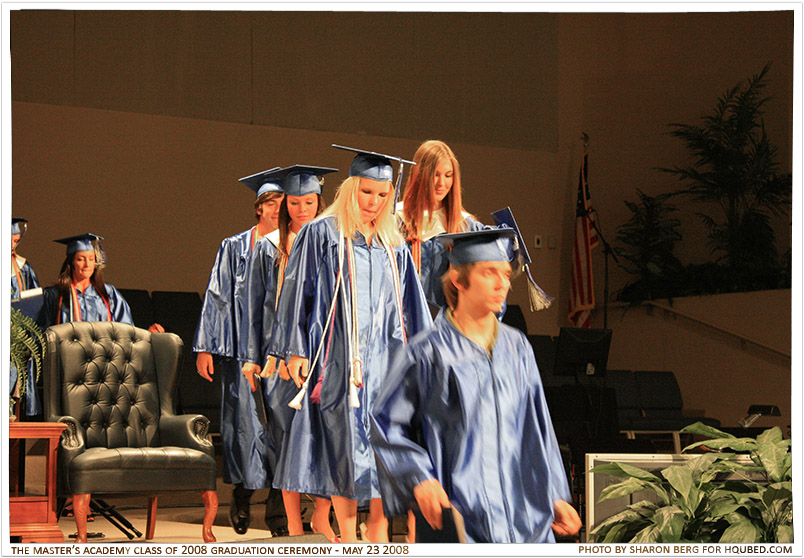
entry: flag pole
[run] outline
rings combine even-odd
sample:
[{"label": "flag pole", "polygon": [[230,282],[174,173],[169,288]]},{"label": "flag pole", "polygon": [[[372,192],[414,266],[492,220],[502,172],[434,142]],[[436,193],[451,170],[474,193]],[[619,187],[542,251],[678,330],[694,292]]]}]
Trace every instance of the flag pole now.
[{"label": "flag pole", "polygon": [[[610,254],[615,262],[619,264],[616,253],[611,246],[606,240],[599,225],[599,215],[596,209],[593,208],[588,211],[589,221],[596,232],[599,239],[603,243],[604,265],[604,283],[603,322],[603,328],[607,330],[607,313],[609,298],[609,268],[608,264]],[[582,138],[584,141],[584,151],[587,152],[589,144],[589,135],[582,131]],[[595,218],[591,219],[593,213]]]}]

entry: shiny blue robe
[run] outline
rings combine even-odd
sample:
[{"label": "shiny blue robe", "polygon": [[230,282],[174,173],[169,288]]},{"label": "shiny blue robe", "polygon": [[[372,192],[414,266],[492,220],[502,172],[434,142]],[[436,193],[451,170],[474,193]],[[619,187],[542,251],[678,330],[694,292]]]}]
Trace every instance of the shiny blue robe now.
[{"label": "shiny blue robe", "polygon": [[[33,361],[28,361],[28,379],[26,383],[25,408],[25,414],[29,416],[40,414],[42,412],[42,408],[36,388],[36,380],[34,376]],[[23,290],[34,289],[40,287],[38,279],[31,265],[22,256],[17,256],[18,264],[20,271],[20,275],[23,282]],[[21,290],[16,275],[12,270],[11,281],[11,299],[19,299]],[[10,394],[13,394],[17,380],[17,371],[12,365],[10,371]]]},{"label": "shiny blue robe", "polygon": [[[360,349],[363,365],[363,387],[358,390],[361,407],[350,407],[349,394],[348,338],[346,334],[343,295],[339,293],[333,324],[327,334],[327,344],[311,374],[310,384],[300,410],[296,412],[280,456],[274,483],[276,487],[296,492],[327,496],[336,495],[363,502],[380,496],[374,455],[368,439],[370,409],[395,352],[404,345],[390,263],[386,251],[374,234],[370,247],[360,233],[354,236],[355,270],[358,288],[357,300]],[[301,228],[291,252],[268,349],[269,354],[284,357],[295,355],[310,359],[310,365],[321,340],[334,292],[338,269],[338,233],[333,216],[313,220]],[[404,244],[393,249],[399,271],[405,329],[409,337],[432,324],[432,319],[408,248]],[[311,402],[310,396],[316,383],[323,376],[320,403]],[[349,273],[344,262],[345,286],[349,293]]]},{"label": "shiny blue robe", "polygon": [[[36,275],[31,265],[24,258],[17,256],[18,263],[20,270],[20,275],[24,284],[22,290],[34,289],[40,287],[40,284]],[[11,281],[11,299],[16,299],[20,298],[20,287],[18,283],[16,275],[12,270]],[[20,260],[23,264],[19,264]]]},{"label": "shiny blue robe", "polygon": [[223,452],[223,481],[230,484],[241,484],[246,488],[254,490],[271,487],[267,466],[267,436],[261,395],[252,391],[241,371],[242,363],[238,358],[239,343],[244,315],[247,284],[247,273],[252,254],[251,241],[254,227],[224,240],[218,250],[204,297],[201,313],[193,344],[194,353],[209,352],[214,356],[215,373],[220,375],[222,395],[221,404],[221,437]]},{"label": "shiny blue robe", "polygon": [[[278,230],[262,238],[255,244],[248,272],[244,318],[239,353],[241,361],[256,364],[264,368],[267,358],[267,346],[275,314],[276,291],[279,269],[277,265],[279,253],[276,247],[278,243]],[[267,455],[272,478],[276,467],[277,454],[295,411],[287,405],[296,393],[295,384],[280,378],[277,373],[269,378],[256,380],[261,387],[266,416],[268,437],[267,441],[268,447]]]},{"label": "shiny blue robe", "polygon": [[[106,282],[109,308],[91,283],[83,292],[77,291],[77,297],[81,321],[112,321],[134,325],[130,307],[118,290]],[[65,297],[61,302],[61,308],[59,312],[59,303],[60,293],[57,286],[50,286],[43,290],[44,299],[43,308],[45,315],[45,322],[44,327],[72,321],[70,309],[71,305],[71,297]],[[110,310],[112,319],[108,320]],[[77,313],[73,316],[77,318]]]},{"label": "shiny blue robe", "polygon": [[442,309],[431,330],[419,335],[397,356],[374,406],[371,439],[381,471],[381,485],[384,510],[388,516],[403,514],[415,505],[413,488],[431,477],[440,481],[454,506],[463,515],[468,542],[555,542],[551,528],[554,499],[572,501],[566,475],[550,418],[533,352],[525,335],[502,323],[490,358],[485,350],[462,334],[448,319]]}]

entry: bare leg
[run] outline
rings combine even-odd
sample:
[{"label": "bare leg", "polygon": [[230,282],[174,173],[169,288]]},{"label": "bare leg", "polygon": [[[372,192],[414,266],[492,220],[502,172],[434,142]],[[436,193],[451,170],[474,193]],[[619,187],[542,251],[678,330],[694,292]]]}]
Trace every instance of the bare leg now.
[{"label": "bare leg", "polygon": [[407,526],[408,530],[407,541],[409,543],[415,543],[416,524],[415,520],[415,516],[413,512],[409,510],[407,517]]},{"label": "bare leg", "polygon": [[389,542],[388,535],[388,521],[384,514],[381,499],[377,498],[373,498],[370,502],[369,515],[367,523],[367,536],[372,543],[385,543]]},{"label": "bare leg", "polygon": [[356,531],[357,511],[357,501],[342,497],[333,495],[331,498],[338,523],[342,543],[357,543]]},{"label": "bare leg", "polygon": [[304,535],[304,530],[301,515],[301,496],[299,493],[285,490],[281,490],[288,523],[288,531],[290,536]]},{"label": "bare leg", "polygon": [[331,502],[324,498],[315,498],[315,509],[311,519],[312,532],[324,534],[331,542],[336,536],[329,521],[329,514],[331,507]]}]

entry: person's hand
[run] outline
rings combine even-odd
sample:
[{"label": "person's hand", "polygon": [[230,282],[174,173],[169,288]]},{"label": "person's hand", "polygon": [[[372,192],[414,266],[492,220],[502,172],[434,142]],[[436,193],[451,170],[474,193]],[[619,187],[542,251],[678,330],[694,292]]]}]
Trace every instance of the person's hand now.
[{"label": "person's hand", "polygon": [[575,508],[567,502],[562,500],[554,500],[554,513],[555,519],[552,525],[553,531],[558,535],[564,536],[577,534],[581,527],[581,520]]},{"label": "person's hand", "polygon": [[286,380],[290,380],[290,377],[287,366],[284,360],[273,356],[269,356],[266,362],[266,366],[263,368],[261,376],[264,377],[269,377],[277,372],[277,362],[279,367],[278,371],[281,379]]},{"label": "person's hand", "polygon": [[442,513],[442,508],[451,508],[449,499],[440,482],[436,479],[429,479],[419,484],[415,487],[413,492],[422,514],[425,519],[432,528],[439,530],[443,528]]},{"label": "person's hand", "polygon": [[157,323],[153,323],[150,327],[149,325],[148,331],[154,333],[164,333],[165,329],[161,325]]},{"label": "person's hand", "polygon": [[207,352],[199,352],[197,356],[196,367],[197,365],[197,373],[203,378],[210,382],[213,382],[214,368],[213,361],[211,353]]},{"label": "person's hand", "polygon": [[287,366],[284,360],[280,360],[279,364],[279,368],[278,372],[281,379],[285,380],[289,380],[291,379],[289,371]]},{"label": "person's hand", "polygon": [[[290,377],[293,380],[297,387],[301,387],[304,378],[306,378],[308,374],[309,360],[303,357],[295,355],[291,355],[287,366],[287,370]],[[280,377],[281,375],[281,364],[280,366]]]},{"label": "person's hand", "polygon": [[259,365],[252,363],[246,362],[243,366],[241,371],[247,380],[250,386],[252,391],[257,391],[257,385],[255,375],[259,375],[261,370]]}]

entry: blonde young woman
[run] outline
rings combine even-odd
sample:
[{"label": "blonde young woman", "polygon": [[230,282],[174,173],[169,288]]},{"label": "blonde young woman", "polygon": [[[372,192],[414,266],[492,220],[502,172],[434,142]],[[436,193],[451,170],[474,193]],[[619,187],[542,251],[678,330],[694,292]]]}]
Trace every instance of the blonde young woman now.
[{"label": "blonde young woman", "polygon": [[278,465],[275,482],[281,489],[330,497],[338,522],[342,542],[356,542],[356,520],[358,503],[369,504],[367,539],[374,542],[387,542],[387,520],[383,513],[377,471],[368,433],[371,406],[395,351],[406,343],[407,339],[433,323],[408,249],[398,231],[391,209],[395,193],[390,156],[346,148],[357,153],[350,167],[350,176],[340,185],[333,203],[321,216],[301,229],[291,252],[276,313],[285,319],[275,321],[267,352],[280,357],[300,391],[292,403],[298,408]]},{"label": "blonde young woman", "polygon": [[484,226],[465,210],[462,205],[461,176],[458,160],[448,145],[440,140],[429,140],[420,145],[414,156],[415,165],[412,169],[404,193],[403,200],[397,207],[402,232],[410,248],[428,302],[438,307],[445,305],[441,278],[448,268],[447,251],[435,238],[438,234],[480,230]]},{"label": "blonde young woman", "polygon": [[[288,261],[294,242],[303,225],[317,217],[326,208],[322,196],[323,175],[338,170],[330,168],[296,165],[273,172],[270,178],[281,185],[285,195],[280,206],[278,228],[257,243],[250,263],[244,332],[241,347],[242,372],[254,392],[259,388],[258,376],[263,376],[262,366],[266,361],[266,349],[274,320],[282,317],[275,314],[277,300],[283,284]],[[263,393],[272,450],[267,466],[274,472],[295,412],[288,405],[298,390],[287,374],[268,376],[266,371]],[[290,536],[302,535],[304,531],[301,514],[301,496],[299,492],[283,490],[282,495]],[[330,501],[316,496],[311,525],[313,532],[323,534],[332,542],[340,542],[329,523]]]}]

